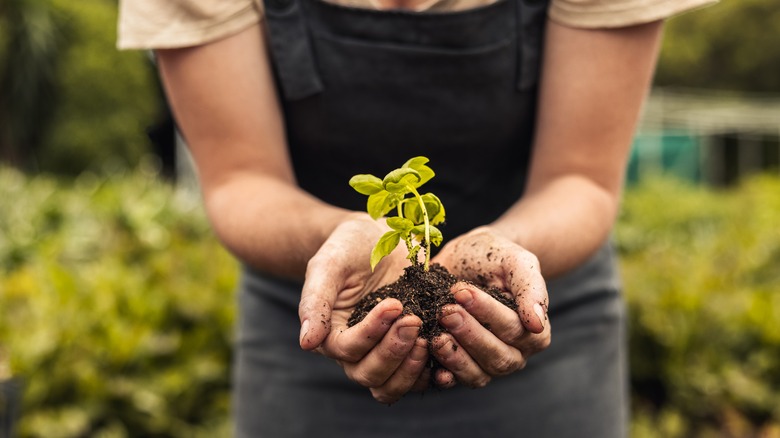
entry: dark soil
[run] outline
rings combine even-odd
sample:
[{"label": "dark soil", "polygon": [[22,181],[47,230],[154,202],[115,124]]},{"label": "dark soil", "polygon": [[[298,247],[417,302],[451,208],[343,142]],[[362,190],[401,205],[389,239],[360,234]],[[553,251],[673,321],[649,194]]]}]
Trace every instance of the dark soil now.
[{"label": "dark soil", "polygon": [[[402,315],[411,314],[417,315],[423,322],[419,336],[428,340],[430,349],[432,340],[441,333],[447,330],[437,322],[444,305],[456,303],[451,292],[451,287],[459,280],[444,267],[438,264],[431,264],[429,271],[425,271],[421,265],[415,265],[406,268],[404,273],[398,280],[367,295],[357,304],[348,322],[350,327],[361,321],[374,306],[386,298],[396,298],[403,304],[404,310]],[[511,309],[517,309],[517,304],[498,289],[476,284],[480,288]],[[432,362],[431,367],[436,367]]]}]

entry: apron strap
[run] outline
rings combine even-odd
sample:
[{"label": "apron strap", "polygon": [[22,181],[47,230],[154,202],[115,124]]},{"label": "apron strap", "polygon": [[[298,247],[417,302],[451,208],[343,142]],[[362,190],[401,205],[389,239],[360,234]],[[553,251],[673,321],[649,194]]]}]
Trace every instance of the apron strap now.
[{"label": "apron strap", "polygon": [[542,47],[548,2],[544,0],[516,0],[516,6],[517,40],[518,58],[517,67],[517,89],[521,91],[527,91],[531,89],[537,84],[541,67]]},{"label": "apron strap", "polygon": [[264,0],[265,8],[265,17],[272,56],[284,96],[288,100],[297,100],[319,93],[324,88],[317,70],[306,27],[301,9],[300,0]]}]

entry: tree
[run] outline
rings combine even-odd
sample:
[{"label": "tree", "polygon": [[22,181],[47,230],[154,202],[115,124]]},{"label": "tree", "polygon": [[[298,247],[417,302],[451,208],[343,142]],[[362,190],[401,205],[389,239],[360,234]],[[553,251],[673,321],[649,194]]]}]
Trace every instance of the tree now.
[{"label": "tree", "polygon": [[0,6],[0,29],[4,29],[0,37],[0,58],[2,65],[0,72],[0,160],[16,165],[26,167],[30,165],[29,159],[40,142],[50,120],[52,103],[56,95],[56,73],[64,27],[55,10],[49,7],[45,0],[5,0]]},{"label": "tree", "polygon": [[121,52],[116,49],[117,2],[111,0],[0,0],[0,161],[9,162],[23,169],[69,175],[79,174],[85,170],[134,166],[152,149],[146,131],[161,114],[161,95],[150,60],[145,52]]},{"label": "tree", "polygon": [[780,43],[780,25],[780,8],[775,0],[723,0],[718,4],[671,19],[667,25],[663,49],[659,63],[656,81],[658,85],[710,88],[760,92],[780,92]]}]

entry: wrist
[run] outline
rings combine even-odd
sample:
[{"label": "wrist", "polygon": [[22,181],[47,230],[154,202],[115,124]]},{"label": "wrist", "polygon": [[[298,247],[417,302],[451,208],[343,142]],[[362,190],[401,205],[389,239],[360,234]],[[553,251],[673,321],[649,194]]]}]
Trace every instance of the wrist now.
[{"label": "wrist", "polygon": [[517,231],[518,226],[512,227],[507,225],[507,224],[499,222],[493,222],[493,223],[477,227],[470,231],[467,235],[471,235],[488,234],[492,236],[512,243],[521,247],[525,248],[518,232]]}]

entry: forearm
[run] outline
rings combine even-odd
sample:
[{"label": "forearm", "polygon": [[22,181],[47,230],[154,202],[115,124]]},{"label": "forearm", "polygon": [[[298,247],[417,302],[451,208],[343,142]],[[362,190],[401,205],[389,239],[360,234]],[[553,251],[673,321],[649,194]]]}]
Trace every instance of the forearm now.
[{"label": "forearm", "polygon": [[204,192],[205,205],[210,220],[217,235],[223,244],[241,260],[258,269],[287,278],[302,279],[309,260],[339,223],[351,218],[364,217],[368,221],[368,216],[329,205],[308,194],[284,181],[257,173],[244,172],[235,174]]},{"label": "forearm", "polygon": [[302,278],[308,261],[339,223],[355,214],[324,203],[297,187],[287,148],[283,120],[277,97],[261,28],[253,26],[237,34],[202,46],[157,51],[158,63],[169,101],[195,161],[208,215],[215,231],[225,246],[242,260],[259,269],[277,275],[292,278]]},{"label": "forearm", "polygon": [[539,258],[543,274],[549,278],[563,273],[583,262],[607,239],[616,217],[626,164],[641,107],[650,85],[659,47],[662,23],[657,22],[616,29],[574,29],[550,22],[548,27],[539,103],[539,114],[533,155],[525,196],[493,225],[503,234],[532,252]]},{"label": "forearm", "polygon": [[534,253],[539,259],[543,275],[547,278],[552,278],[566,272],[586,260],[608,237],[615,220],[619,202],[617,196],[585,177],[574,174],[556,178],[535,192],[527,194],[524,198],[491,225],[499,233]]}]

